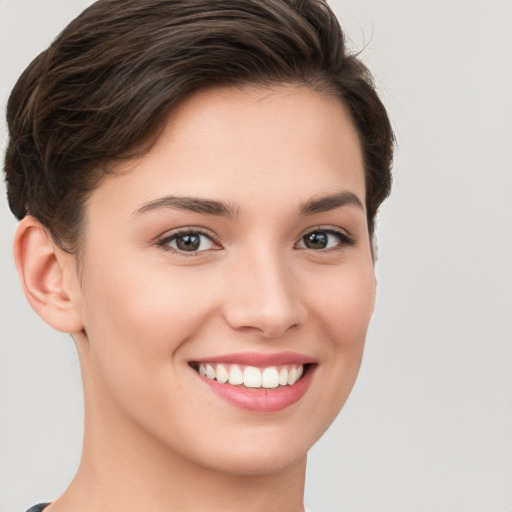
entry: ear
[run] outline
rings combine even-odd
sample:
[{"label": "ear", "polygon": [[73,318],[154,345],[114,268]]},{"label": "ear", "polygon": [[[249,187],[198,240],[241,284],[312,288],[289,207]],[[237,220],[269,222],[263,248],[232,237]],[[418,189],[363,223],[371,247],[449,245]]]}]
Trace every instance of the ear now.
[{"label": "ear", "polygon": [[80,313],[81,291],[76,269],[76,258],[58,247],[42,224],[31,216],[26,216],[20,223],[15,234],[14,245],[14,257],[19,276],[28,301],[37,314],[49,325],[59,331],[69,333],[77,333],[83,329],[83,324]]}]

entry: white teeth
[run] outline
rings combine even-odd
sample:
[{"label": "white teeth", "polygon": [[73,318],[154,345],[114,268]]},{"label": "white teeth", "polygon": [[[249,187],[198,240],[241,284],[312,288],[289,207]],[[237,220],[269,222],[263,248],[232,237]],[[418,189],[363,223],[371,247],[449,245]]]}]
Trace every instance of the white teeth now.
[{"label": "white teeth", "polygon": [[231,365],[229,373],[229,384],[236,385],[243,384],[244,380],[242,371],[238,365]]},{"label": "white teeth", "polygon": [[304,370],[304,366],[299,364],[294,364],[285,366],[260,368],[252,366],[241,367],[238,365],[207,363],[200,363],[198,369],[200,375],[223,384],[228,382],[232,385],[243,385],[248,388],[265,388],[270,389],[294,384],[302,377]]},{"label": "white teeth", "polygon": [[279,373],[276,367],[268,367],[263,370],[262,375],[262,387],[267,388],[275,388],[279,386]]},{"label": "white teeth", "polygon": [[261,371],[257,367],[247,366],[244,371],[244,380],[243,382],[245,387],[257,388],[261,387],[262,379]]},{"label": "white teeth", "polygon": [[206,377],[210,379],[215,379],[216,375],[216,372],[214,368],[209,364],[207,364],[206,367]]},{"label": "white teeth", "polygon": [[288,385],[293,385],[298,379],[298,372],[296,367],[294,365],[290,370],[288,376]]},{"label": "white teeth", "polygon": [[221,383],[226,383],[229,379],[229,374],[224,365],[220,364],[218,364],[216,370],[216,380]]}]

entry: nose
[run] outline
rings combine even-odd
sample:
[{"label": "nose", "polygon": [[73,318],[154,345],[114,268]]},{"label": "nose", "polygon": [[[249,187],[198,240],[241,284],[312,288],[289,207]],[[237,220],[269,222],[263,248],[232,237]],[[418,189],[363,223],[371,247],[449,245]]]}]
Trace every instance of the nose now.
[{"label": "nose", "polygon": [[298,287],[291,270],[279,256],[268,251],[260,251],[260,253],[242,257],[231,270],[229,278],[229,296],[224,306],[224,318],[233,329],[247,331],[252,331],[267,339],[274,339],[283,335],[293,328],[302,325],[307,317],[307,311],[297,292]]}]

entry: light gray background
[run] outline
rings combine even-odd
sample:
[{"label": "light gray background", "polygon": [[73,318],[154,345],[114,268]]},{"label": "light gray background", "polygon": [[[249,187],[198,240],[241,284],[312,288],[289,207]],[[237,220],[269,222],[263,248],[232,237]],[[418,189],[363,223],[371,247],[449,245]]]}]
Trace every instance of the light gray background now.
[{"label": "light gray background", "polygon": [[[512,395],[511,370],[512,256],[511,157],[512,125],[511,2],[506,0],[335,0],[330,1],[357,50],[367,45],[362,55],[376,76],[382,96],[390,112],[398,139],[394,192],[379,217],[378,302],[358,383],[338,420],[310,453],[306,502],[313,511],[380,512],[510,512],[512,508]],[[78,361],[70,337],[53,332],[28,308],[18,283],[11,255],[11,241],[15,227],[2,190],[0,202],[1,251],[0,255],[1,433],[0,511],[22,511],[31,504],[56,498],[71,478],[79,459],[82,425],[81,391]],[[89,1],[85,0],[0,0],[0,100],[3,111],[8,93],[22,70]],[[1,122],[2,151],[5,146],[5,123]]]}]

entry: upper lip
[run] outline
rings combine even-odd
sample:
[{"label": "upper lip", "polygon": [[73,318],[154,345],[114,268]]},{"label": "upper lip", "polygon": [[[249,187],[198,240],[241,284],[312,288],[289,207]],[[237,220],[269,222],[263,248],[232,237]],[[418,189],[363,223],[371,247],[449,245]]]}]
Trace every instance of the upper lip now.
[{"label": "upper lip", "polygon": [[314,358],[306,355],[290,351],[274,353],[269,354],[267,353],[249,352],[224,354],[199,359],[195,359],[190,362],[199,363],[216,363],[237,364],[247,366],[263,367],[284,365],[287,364],[308,364],[316,362]]}]

